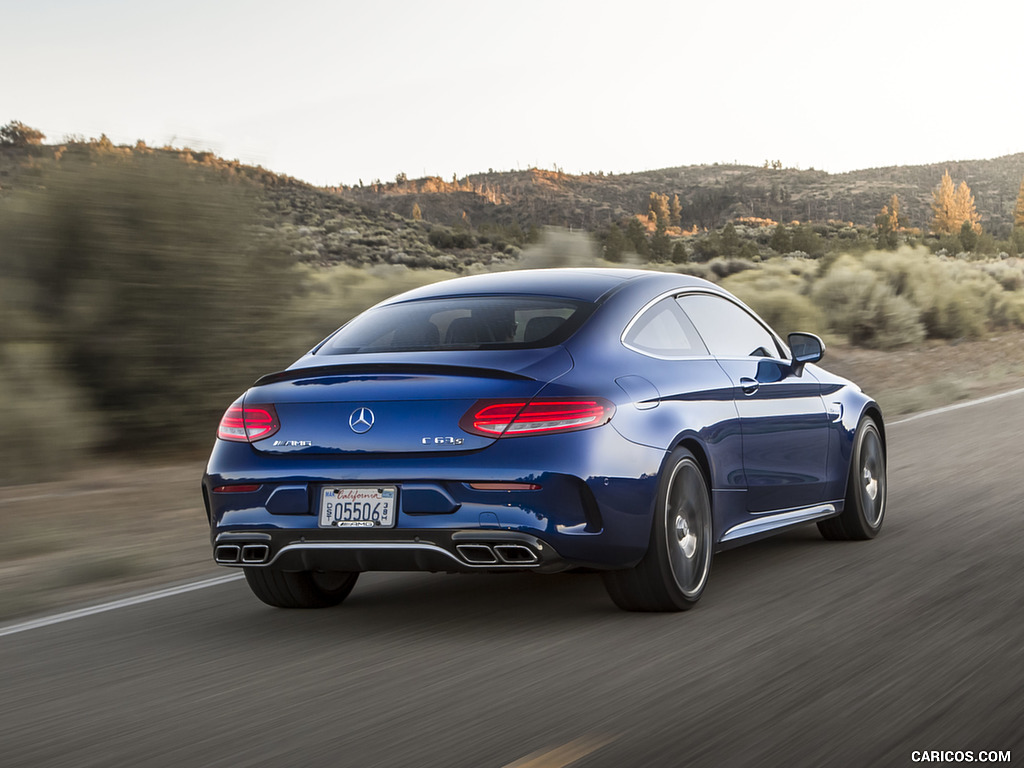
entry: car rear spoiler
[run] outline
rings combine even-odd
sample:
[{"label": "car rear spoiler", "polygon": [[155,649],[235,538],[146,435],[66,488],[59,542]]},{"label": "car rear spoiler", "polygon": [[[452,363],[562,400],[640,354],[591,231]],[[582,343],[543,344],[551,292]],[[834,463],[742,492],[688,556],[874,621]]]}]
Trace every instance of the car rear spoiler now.
[{"label": "car rear spoiler", "polygon": [[469,377],[508,380],[534,381],[531,377],[507,371],[490,368],[424,363],[383,363],[365,364],[351,363],[304,367],[288,369],[260,377],[252,386],[258,386],[285,381],[328,376],[379,375],[428,375]]}]

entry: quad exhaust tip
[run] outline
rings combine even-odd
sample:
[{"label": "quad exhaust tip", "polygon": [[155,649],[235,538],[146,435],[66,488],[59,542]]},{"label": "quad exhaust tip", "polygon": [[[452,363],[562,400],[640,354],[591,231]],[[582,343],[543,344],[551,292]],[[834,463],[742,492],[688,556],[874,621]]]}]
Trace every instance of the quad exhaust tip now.
[{"label": "quad exhaust tip", "polygon": [[241,548],[237,545],[218,545],[215,549],[215,560],[217,563],[232,564],[239,562],[241,555]]},{"label": "quad exhaust tip", "polygon": [[535,564],[539,561],[536,553],[529,547],[521,544],[499,543],[495,544],[483,543],[473,543],[471,544],[460,544],[455,547],[459,553],[466,562],[472,565],[530,565]]},{"label": "quad exhaust tip", "polygon": [[499,563],[497,555],[492,551],[491,547],[485,544],[459,544],[456,548],[459,553],[468,563],[476,565],[496,564]]},{"label": "quad exhaust tip", "polygon": [[241,562],[244,564],[252,564],[263,563],[268,559],[269,553],[269,546],[265,544],[251,544],[249,545],[243,545],[241,549]]},{"label": "quad exhaust tip", "polygon": [[512,564],[529,564],[536,563],[538,559],[535,552],[530,548],[521,544],[496,544],[493,549],[499,558],[505,563]]},{"label": "quad exhaust tip", "polygon": [[[534,549],[524,544],[498,541],[500,542],[477,542],[456,544],[456,551],[464,562],[473,566],[527,566],[539,564],[540,558]],[[216,545],[214,551],[215,562],[224,565],[264,565],[270,560],[270,545],[265,543],[225,543]]]},{"label": "quad exhaust tip", "polygon": [[214,554],[215,562],[222,564],[233,564],[252,565],[265,563],[269,559],[270,550],[267,544],[221,544],[216,546]]}]

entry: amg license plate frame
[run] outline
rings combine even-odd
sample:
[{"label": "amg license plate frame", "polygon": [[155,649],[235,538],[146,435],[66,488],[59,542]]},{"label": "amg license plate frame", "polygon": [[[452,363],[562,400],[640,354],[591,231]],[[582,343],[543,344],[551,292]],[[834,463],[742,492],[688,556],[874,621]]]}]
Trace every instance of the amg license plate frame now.
[{"label": "amg license plate frame", "polygon": [[322,487],[320,492],[319,523],[320,528],[392,528],[396,525],[398,490],[396,486],[366,486],[328,485]]}]

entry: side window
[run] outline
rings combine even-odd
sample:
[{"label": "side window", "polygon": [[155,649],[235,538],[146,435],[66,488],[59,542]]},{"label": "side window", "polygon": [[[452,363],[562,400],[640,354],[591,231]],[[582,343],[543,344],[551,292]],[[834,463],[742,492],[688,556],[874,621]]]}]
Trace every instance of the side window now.
[{"label": "side window", "polygon": [[667,298],[651,307],[630,326],[622,341],[628,347],[647,354],[664,357],[677,357],[707,355],[708,351],[694,327],[673,298]]},{"label": "side window", "polygon": [[692,294],[679,297],[678,302],[695,326],[712,354],[719,357],[737,358],[742,357],[782,357],[782,353],[772,334],[759,322],[741,307],[724,298],[707,294]]}]

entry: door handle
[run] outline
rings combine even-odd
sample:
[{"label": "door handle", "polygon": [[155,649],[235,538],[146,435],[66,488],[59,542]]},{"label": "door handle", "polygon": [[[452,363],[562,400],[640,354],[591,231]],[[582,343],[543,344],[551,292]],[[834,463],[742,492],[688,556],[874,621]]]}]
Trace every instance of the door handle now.
[{"label": "door handle", "polygon": [[742,377],[740,380],[740,385],[744,394],[747,395],[753,395],[758,391],[759,383],[754,379],[747,377]]}]

